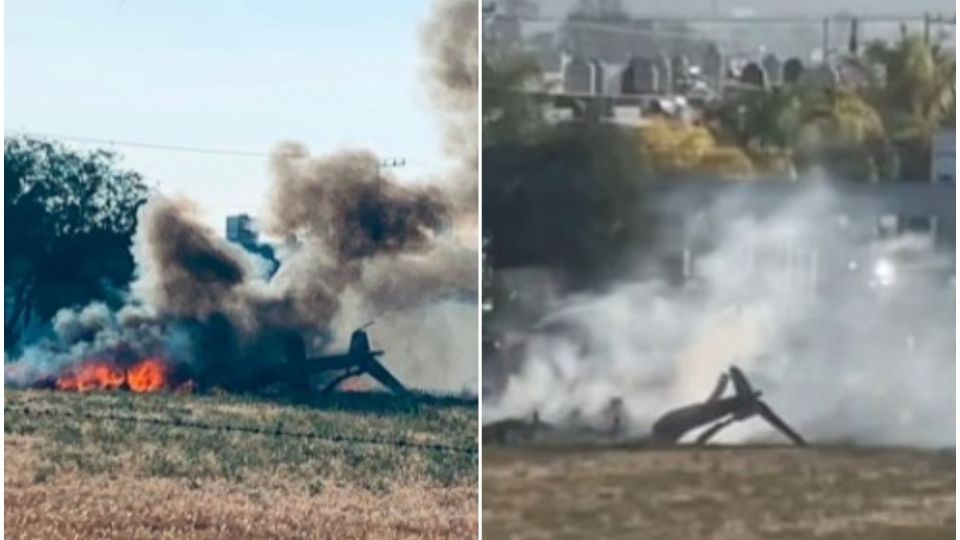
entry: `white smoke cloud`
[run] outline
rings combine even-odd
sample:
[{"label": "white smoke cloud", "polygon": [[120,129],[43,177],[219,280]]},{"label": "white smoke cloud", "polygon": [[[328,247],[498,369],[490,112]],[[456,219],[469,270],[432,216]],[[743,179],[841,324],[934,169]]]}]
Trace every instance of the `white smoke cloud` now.
[{"label": "white smoke cloud", "polygon": [[[655,280],[624,281],[603,294],[564,298],[525,347],[522,367],[509,378],[503,393],[484,404],[485,420],[526,415],[537,409],[543,419],[561,421],[574,415],[597,419],[612,397],[623,397],[633,434],[645,434],[659,415],[672,407],[705,400],[720,373],[732,363],[741,366],[774,409],[813,441],[851,440],[867,444],[953,445],[954,438],[955,322],[954,293],[944,274],[908,272],[906,264],[935,268],[940,258],[929,245],[914,245],[902,266],[902,280],[890,287],[870,288],[874,261],[904,253],[902,242],[869,247],[836,220],[833,192],[815,187],[760,220],[742,213],[735,194],[706,209],[715,244],[697,264],[698,284],[680,291]],[[777,432],[756,418],[722,433],[720,440],[777,439]]]}]

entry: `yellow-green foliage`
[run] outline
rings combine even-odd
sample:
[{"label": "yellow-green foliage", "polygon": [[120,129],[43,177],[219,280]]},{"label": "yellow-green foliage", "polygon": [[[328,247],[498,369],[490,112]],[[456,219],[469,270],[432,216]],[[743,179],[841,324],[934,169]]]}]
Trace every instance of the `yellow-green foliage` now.
[{"label": "yellow-green foliage", "polygon": [[655,119],[638,130],[641,151],[655,172],[668,175],[716,177],[741,179],[752,178],[754,174],[754,168],[749,157],[740,149],[734,146],[719,144],[709,130],[704,126],[663,119]]}]

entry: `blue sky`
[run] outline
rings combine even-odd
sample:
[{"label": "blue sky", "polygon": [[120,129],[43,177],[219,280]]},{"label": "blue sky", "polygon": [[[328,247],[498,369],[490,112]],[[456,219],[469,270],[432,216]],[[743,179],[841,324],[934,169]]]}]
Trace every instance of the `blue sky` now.
[{"label": "blue sky", "polygon": [[[443,170],[440,125],[427,100],[418,32],[429,11],[429,0],[395,0],[384,2],[173,0],[107,0],[80,2],[69,0],[7,0],[5,14],[5,132],[28,131],[163,144],[269,152],[279,141],[294,140],[306,144],[316,154],[347,147],[366,147],[385,157],[407,157],[411,165],[396,172],[403,178],[418,178]],[[170,194],[186,194],[210,212],[210,222],[220,228],[226,213],[259,211],[269,184],[266,158],[181,153],[116,146],[126,165],[145,174],[149,183]],[[71,146],[86,147],[90,144],[71,142]]]}]

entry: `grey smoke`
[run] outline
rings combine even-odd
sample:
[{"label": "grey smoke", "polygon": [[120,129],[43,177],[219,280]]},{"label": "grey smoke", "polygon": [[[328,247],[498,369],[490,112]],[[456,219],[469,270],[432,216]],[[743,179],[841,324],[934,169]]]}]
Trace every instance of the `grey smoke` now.
[{"label": "grey smoke", "polygon": [[93,302],[78,312],[68,309],[61,310],[56,313],[52,322],[54,331],[61,340],[71,343],[77,342],[87,336],[92,337],[99,333],[110,325],[112,321],[112,313],[105,303]]},{"label": "grey smoke", "polygon": [[53,335],[42,339],[26,348],[17,362],[5,364],[6,384],[23,386],[56,377],[62,368],[79,360],[98,360],[124,364],[160,354],[172,354],[185,361],[189,358],[176,329],[168,328],[158,320],[154,314],[140,307],[128,306],[114,313],[104,303],[94,302],[80,309],[64,308],[56,313],[52,321]]},{"label": "grey smoke", "polygon": [[[458,168],[450,173],[454,179],[452,183],[453,192],[461,213],[467,217],[461,221],[461,225],[469,228],[476,220],[478,193],[478,102],[479,69],[478,6],[474,0],[435,0],[431,15],[421,31],[422,47],[426,56],[426,68],[430,94],[445,132],[445,148],[448,154],[458,160]],[[476,231],[470,232],[476,238]]]}]

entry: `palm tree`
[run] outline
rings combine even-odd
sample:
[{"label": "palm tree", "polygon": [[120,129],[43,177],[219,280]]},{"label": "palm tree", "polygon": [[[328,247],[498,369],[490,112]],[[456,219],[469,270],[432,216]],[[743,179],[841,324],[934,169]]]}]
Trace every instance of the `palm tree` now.
[{"label": "palm tree", "polygon": [[536,134],[543,126],[543,116],[540,106],[531,98],[522,92],[526,87],[541,84],[541,72],[533,58],[524,55],[516,54],[485,53],[482,63],[483,83],[483,142],[485,146],[527,139]]},{"label": "palm tree", "polygon": [[955,117],[955,57],[953,51],[946,51],[926,43],[920,36],[907,36],[892,49],[881,43],[870,44],[866,52],[867,59],[886,70],[885,84],[871,93],[872,100],[884,114],[884,120],[891,138],[903,156],[904,175],[908,178],[925,178],[929,177],[930,153],[934,132],[948,125],[953,125]]},{"label": "palm tree", "polygon": [[801,100],[798,116],[799,124],[793,140],[793,147],[799,169],[821,166],[828,172],[848,179],[875,181],[892,178],[897,166],[887,151],[887,135],[881,114],[853,89],[828,89],[805,94]]}]

